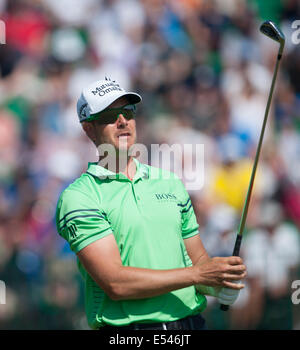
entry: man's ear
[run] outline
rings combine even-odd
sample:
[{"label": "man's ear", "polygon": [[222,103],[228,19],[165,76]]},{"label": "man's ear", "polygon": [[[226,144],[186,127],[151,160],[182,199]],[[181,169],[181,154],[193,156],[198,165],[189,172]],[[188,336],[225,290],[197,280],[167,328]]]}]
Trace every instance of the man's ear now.
[{"label": "man's ear", "polygon": [[95,143],[96,143],[96,130],[94,124],[90,122],[82,122],[82,127],[88,137]]}]

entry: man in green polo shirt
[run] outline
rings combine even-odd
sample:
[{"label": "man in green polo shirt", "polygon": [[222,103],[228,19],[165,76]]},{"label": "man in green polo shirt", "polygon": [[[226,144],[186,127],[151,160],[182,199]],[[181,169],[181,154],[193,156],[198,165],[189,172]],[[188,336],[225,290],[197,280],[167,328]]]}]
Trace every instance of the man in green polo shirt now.
[{"label": "man in green polo shirt", "polygon": [[240,282],[246,276],[246,269],[240,257],[210,258],[201,242],[196,219],[190,198],[180,179],[173,173],[142,164],[127,152],[136,143],[135,105],[141,101],[141,97],[136,93],[126,92],[117,82],[105,79],[95,82],[84,89],[78,101],[77,107],[79,119],[86,134],[98,148],[107,144],[114,151],[106,155],[108,161],[105,166],[101,166],[104,156],[100,157],[99,163],[89,163],[87,171],[65,189],[58,200],[56,216],[57,229],[60,235],[68,241],[72,250],[77,256],[78,266],[85,283],[85,305],[88,322],[92,329],[204,329],[204,321],[200,314],[206,307],[205,294],[216,296],[222,304],[232,304],[236,299],[240,289],[244,287]]}]

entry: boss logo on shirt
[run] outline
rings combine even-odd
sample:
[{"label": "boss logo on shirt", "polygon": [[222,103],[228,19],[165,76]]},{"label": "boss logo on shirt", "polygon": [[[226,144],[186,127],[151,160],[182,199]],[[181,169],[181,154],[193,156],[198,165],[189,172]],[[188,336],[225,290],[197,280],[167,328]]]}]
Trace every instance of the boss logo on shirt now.
[{"label": "boss logo on shirt", "polygon": [[174,194],[170,193],[159,193],[161,194],[156,193],[155,195],[157,200],[161,201],[170,200],[177,201],[177,197]]}]

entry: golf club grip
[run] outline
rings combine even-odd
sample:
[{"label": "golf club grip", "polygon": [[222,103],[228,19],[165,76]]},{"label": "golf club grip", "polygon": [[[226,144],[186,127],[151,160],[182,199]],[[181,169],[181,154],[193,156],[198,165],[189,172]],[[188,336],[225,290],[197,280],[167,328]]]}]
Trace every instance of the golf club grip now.
[{"label": "golf club grip", "polygon": [[232,255],[235,256],[239,256],[240,248],[241,246],[242,236],[241,234],[237,234],[237,235],[234,248],[233,253]]},{"label": "golf club grip", "polygon": [[[233,254],[233,256],[237,256],[239,255],[242,238],[242,235],[240,234],[238,234],[236,238],[235,244],[233,252],[232,256]],[[229,307],[229,305],[221,304],[220,307],[221,310],[224,311],[228,311]]]}]

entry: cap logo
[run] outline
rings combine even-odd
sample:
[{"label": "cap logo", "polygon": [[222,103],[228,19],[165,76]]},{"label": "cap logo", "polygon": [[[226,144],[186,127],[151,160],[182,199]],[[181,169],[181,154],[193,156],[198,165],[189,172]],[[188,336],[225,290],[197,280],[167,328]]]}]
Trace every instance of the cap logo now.
[{"label": "cap logo", "polygon": [[86,112],[86,108],[88,104],[87,103],[83,104],[80,108],[80,109],[79,113],[81,117],[86,118],[87,116]]},{"label": "cap logo", "polygon": [[123,91],[119,84],[114,81],[108,81],[110,82],[101,85],[95,88],[96,89],[91,91],[91,93],[94,95],[99,95],[100,97],[103,96],[108,93],[112,91]]}]

